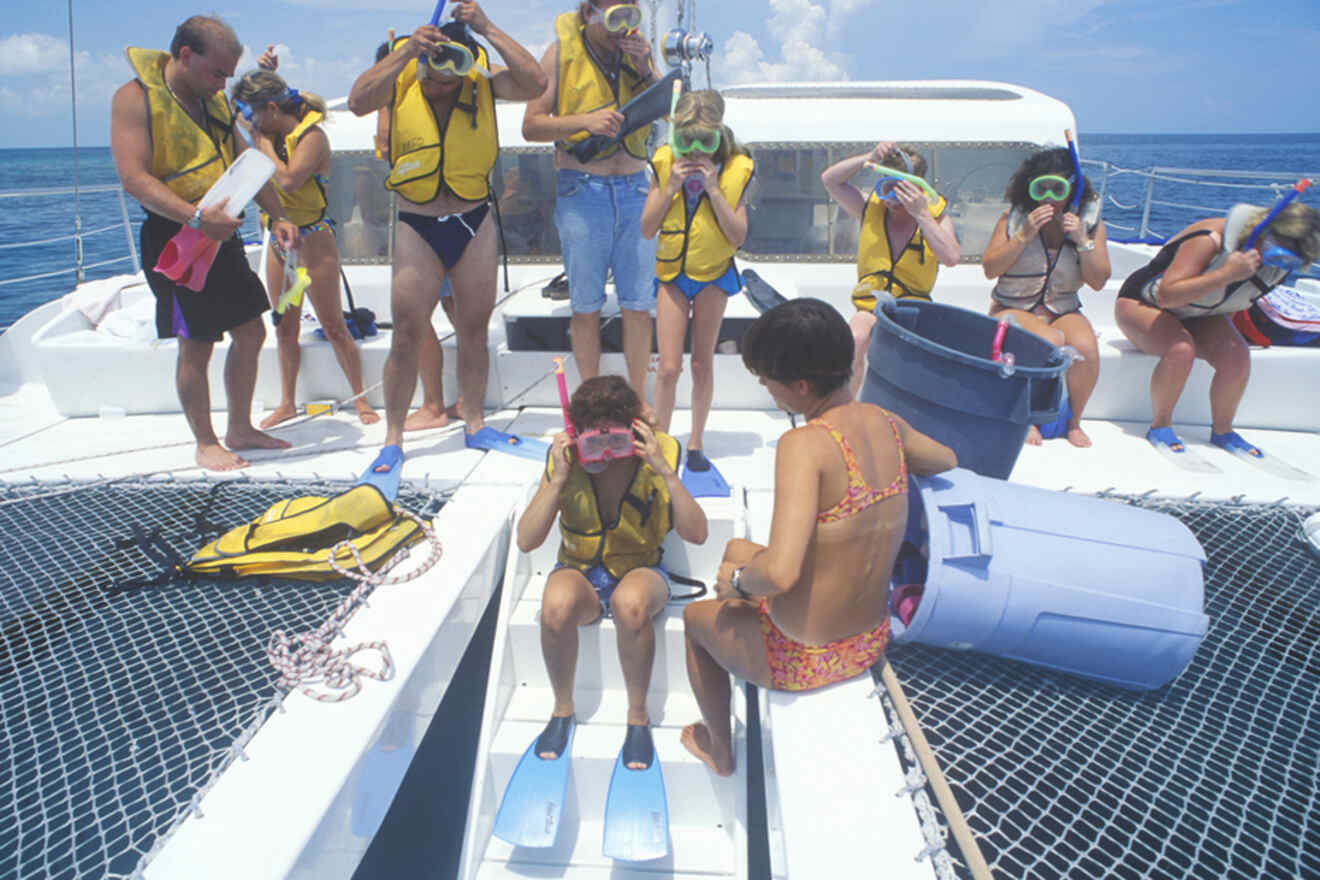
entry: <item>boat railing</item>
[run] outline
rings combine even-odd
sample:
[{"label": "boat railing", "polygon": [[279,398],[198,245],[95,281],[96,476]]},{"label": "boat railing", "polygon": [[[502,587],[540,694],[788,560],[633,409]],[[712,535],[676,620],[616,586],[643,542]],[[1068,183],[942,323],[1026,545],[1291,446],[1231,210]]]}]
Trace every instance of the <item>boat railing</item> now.
[{"label": "boat railing", "polygon": [[[53,277],[74,272],[79,283],[84,281],[88,270],[130,261],[134,272],[141,270],[126,199],[122,186],[114,184],[92,186],[47,188],[0,191],[0,200],[23,198],[57,197],[62,198],[84,194],[117,193],[120,209],[120,222],[83,230],[80,213],[75,215],[73,234],[18,242],[0,243],[0,251],[33,247],[67,241],[74,242],[74,258],[72,264],[48,271],[11,278],[0,278],[0,286],[4,286]],[[83,243],[90,237],[111,233],[121,229],[126,241],[128,254],[87,263]]]}]

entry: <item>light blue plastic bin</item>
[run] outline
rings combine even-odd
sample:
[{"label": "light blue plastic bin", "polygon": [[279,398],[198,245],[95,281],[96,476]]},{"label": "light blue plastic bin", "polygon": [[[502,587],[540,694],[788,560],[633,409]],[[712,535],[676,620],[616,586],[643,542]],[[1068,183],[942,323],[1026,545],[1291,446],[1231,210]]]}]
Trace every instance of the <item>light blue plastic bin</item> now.
[{"label": "light blue plastic bin", "polygon": [[1204,610],[1203,549],[1189,530],[1173,517],[1117,502],[1017,485],[959,468],[938,476],[918,478],[910,495],[908,540],[926,554],[926,585],[908,626],[895,614],[891,619],[893,641],[984,652],[1135,689],[1155,689],[1174,679],[1193,657],[1209,625]]}]

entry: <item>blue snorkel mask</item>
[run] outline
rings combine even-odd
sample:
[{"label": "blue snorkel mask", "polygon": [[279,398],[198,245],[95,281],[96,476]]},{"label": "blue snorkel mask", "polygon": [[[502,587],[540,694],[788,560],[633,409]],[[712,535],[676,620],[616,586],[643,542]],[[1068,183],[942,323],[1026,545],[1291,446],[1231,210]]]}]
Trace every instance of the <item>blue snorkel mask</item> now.
[{"label": "blue snorkel mask", "polygon": [[929,203],[933,205],[938,203],[939,195],[925,179],[913,173],[913,165],[909,157],[901,151],[897,151],[904,161],[907,172],[901,172],[889,167],[866,161],[863,166],[882,172],[882,176],[878,179],[873,188],[873,194],[881,200],[894,205],[901,204],[896,192],[897,184],[903,181],[912,184],[925,192]]},{"label": "blue snorkel mask", "polygon": [[[273,102],[279,104],[287,100],[301,101],[301,96],[297,89],[287,88],[285,92],[262,101],[262,105]],[[234,103],[237,110],[248,123],[252,123],[254,118],[254,108],[246,102],[235,99]]]},{"label": "blue snorkel mask", "polygon": [[1263,248],[1261,259],[1263,264],[1282,270],[1289,273],[1294,272],[1308,265],[1308,261],[1291,250],[1276,243]]}]

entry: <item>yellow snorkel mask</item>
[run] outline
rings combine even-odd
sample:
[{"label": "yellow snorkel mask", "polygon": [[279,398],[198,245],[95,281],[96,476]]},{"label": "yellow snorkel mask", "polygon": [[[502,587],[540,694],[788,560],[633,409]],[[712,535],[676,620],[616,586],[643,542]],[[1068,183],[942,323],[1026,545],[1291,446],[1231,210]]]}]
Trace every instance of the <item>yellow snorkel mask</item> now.
[{"label": "yellow snorkel mask", "polygon": [[442,75],[447,75],[460,78],[465,76],[475,67],[475,59],[471,50],[465,45],[455,42],[442,42],[437,50],[418,58],[417,76],[419,80],[424,80]]},{"label": "yellow snorkel mask", "polygon": [[633,2],[618,3],[603,10],[592,0],[591,5],[593,11],[590,20],[602,22],[606,31],[612,34],[626,34],[634,32],[640,27],[642,15],[640,8]]},{"label": "yellow snorkel mask", "polygon": [[695,125],[682,128],[675,128],[672,139],[672,147],[677,156],[684,156],[696,150],[707,155],[711,155],[718,151],[722,140],[721,129]]}]

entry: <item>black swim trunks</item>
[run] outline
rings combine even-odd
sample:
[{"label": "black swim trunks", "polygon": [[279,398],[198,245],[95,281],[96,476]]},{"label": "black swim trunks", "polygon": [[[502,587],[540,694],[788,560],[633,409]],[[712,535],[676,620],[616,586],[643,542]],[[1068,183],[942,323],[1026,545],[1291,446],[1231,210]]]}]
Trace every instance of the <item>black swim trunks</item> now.
[{"label": "black swim trunks", "polygon": [[179,223],[148,212],[140,234],[142,262],[148,283],[156,299],[156,325],[158,338],[185,338],[207,342],[219,342],[224,333],[260,315],[271,307],[263,283],[249,266],[242,242],[237,236],[222,243],[208,274],[202,291],[194,291],[176,283],[153,269],[166,243],[183,227]]},{"label": "black swim trunks", "polygon": [[437,255],[447,270],[452,269],[459,261],[468,245],[476,235],[489,210],[489,203],[483,203],[467,212],[436,217],[409,212],[399,211],[399,219],[415,230]]}]

